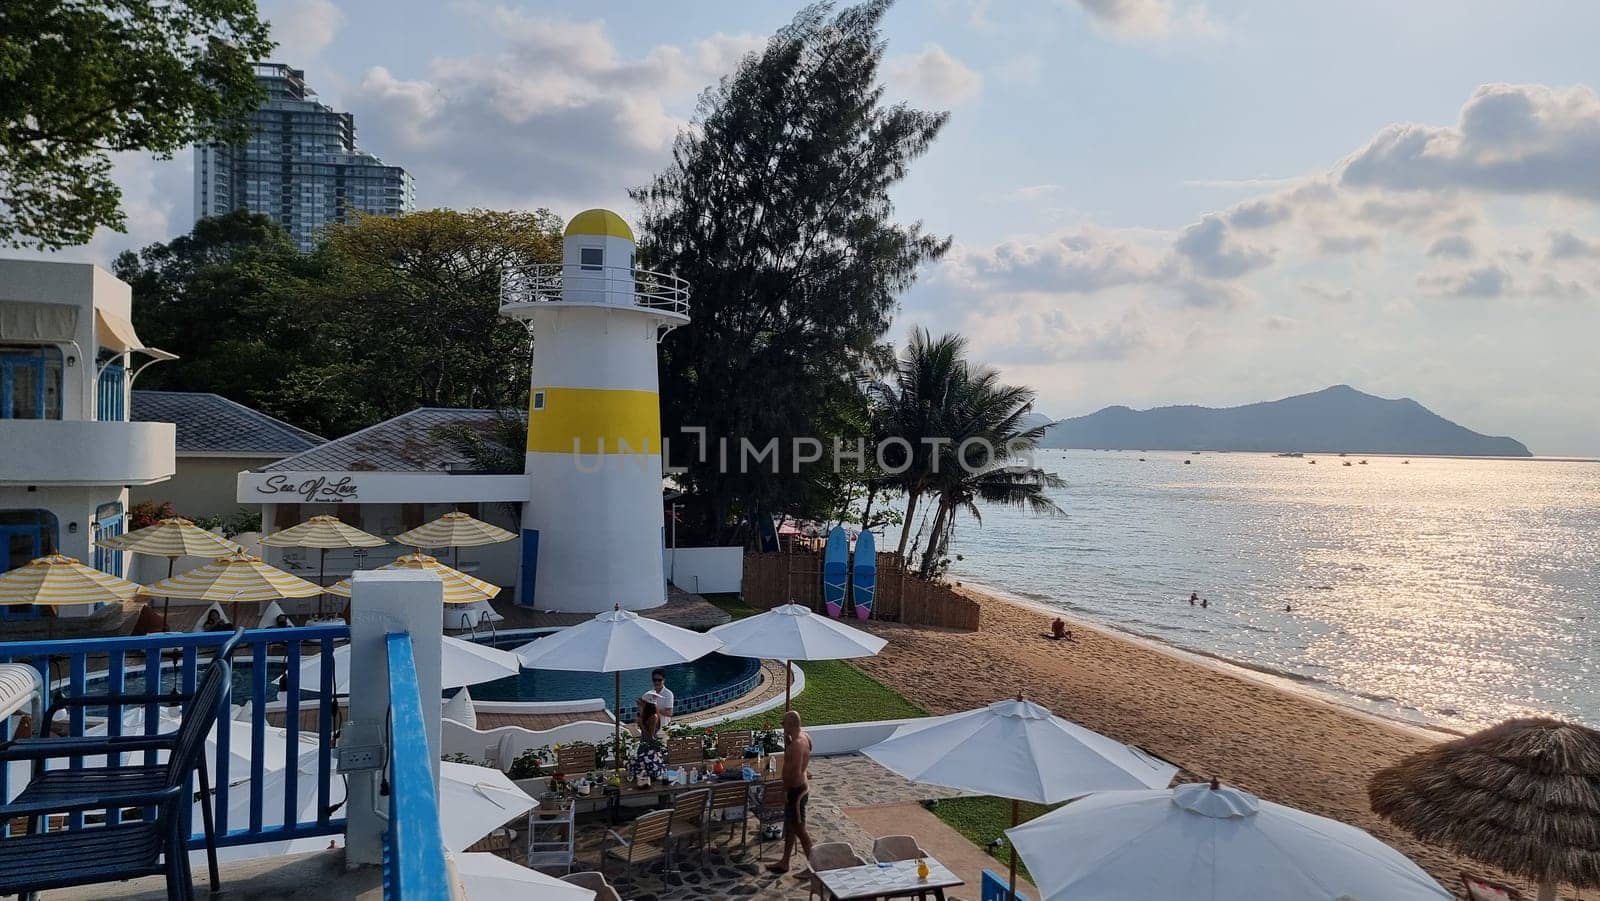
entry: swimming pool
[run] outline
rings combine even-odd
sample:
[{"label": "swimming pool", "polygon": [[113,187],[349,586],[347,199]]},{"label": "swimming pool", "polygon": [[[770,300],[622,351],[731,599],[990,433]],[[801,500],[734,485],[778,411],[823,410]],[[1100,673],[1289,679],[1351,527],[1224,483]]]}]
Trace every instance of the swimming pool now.
[{"label": "swimming pool", "polygon": [[[717,706],[742,696],[754,688],[760,679],[760,660],[734,657],[714,653],[693,662],[665,667],[667,687],[675,693],[675,717]],[[471,696],[477,700],[518,701],[557,701],[602,698],[608,709],[612,707],[615,687],[613,674],[533,670],[524,668],[518,675],[470,687]],[[650,668],[623,671],[621,675],[623,707],[619,717],[625,722],[632,722],[635,713],[634,700],[651,688]],[[507,650],[520,646],[536,635],[501,634],[491,645]]]}]

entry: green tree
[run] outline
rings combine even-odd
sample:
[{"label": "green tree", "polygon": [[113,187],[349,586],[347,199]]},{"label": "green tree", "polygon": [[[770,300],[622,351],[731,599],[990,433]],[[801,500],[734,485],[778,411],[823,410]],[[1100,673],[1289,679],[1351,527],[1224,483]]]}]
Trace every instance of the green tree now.
[{"label": "green tree", "polygon": [[[670,167],[632,195],[643,206],[641,257],[645,265],[682,275],[692,283],[692,324],[667,336],[661,350],[663,428],[694,504],[690,507],[699,537],[725,542],[763,510],[827,516],[839,499],[817,496],[825,481],[793,470],[791,438],[845,433],[835,412],[854,407],[858,376],[878,356],[898,295],[913,283],[919,267],[942,256],[950,241],[894,221],[889,191],[928,148],[948,116],[884,103],[877,73],[885,47],[879,28],[889,0],[874,0],[835,12],[830,2],[809,7],[702,98],[695,125],[679,134]],[[759,448],[778,438],[779,464],[724,472],[716,442],[727,438],[733,460],[742,437]],[[684,427],[704,427],[710,447],[681,433]]]},{"label": "green tree", "polygon": [[55,248],[88,242],[97,227],[124,228],[121,193],[111,177],[111,152],[146,151],[165,157],[195,142],[239,136],[242,117],[261,102],[251,61],[267,57],[274,45],[253,0],[7,0],[0,4],[0,245]]},{"label": "green tree", "polygon": [[362,216],[351,224],[331,226],[324,237],[329,273],[314,295],[333,352],[299,369],[285,382],[284,391],[324,399],[338,434],[423,406],[524,410],[529,386],[529,339],[524,325],[499,315],[500,281],[506,268],[561,261],[561,220],[546,209],[528,212],[430,210],[397,217]]},{"label": "green tree", "polygon": [[137,388],[214,392],[322,434],[330,424],[311,413],[301,399],[283,393],[283,382],[321,353],[327,353],[319,310],[304,300],[327,274],[323,258],[302,254],[282,229],[266,217],[238,210],[224,216],[199,220],[190,234],[118,255],[111,268],[117,276],[130,284],[142,338],[181,357],[176,362],[153,367],[139,376]]},{"label": "green tree", "polygon": [[935,451],[956,426],[958,398],[968,376],[965,337],[949,333],[935,340],[925,329],[916,329],[894,369],[894,385],[884,406],[885,432],[903,440],[904,444],[886,445],[885,463],[901,472],[888,480],[907,495],[906,507],[897,553],[904,557],[916,520],[917,508],[924,495],[933,489],[936,472]]}]

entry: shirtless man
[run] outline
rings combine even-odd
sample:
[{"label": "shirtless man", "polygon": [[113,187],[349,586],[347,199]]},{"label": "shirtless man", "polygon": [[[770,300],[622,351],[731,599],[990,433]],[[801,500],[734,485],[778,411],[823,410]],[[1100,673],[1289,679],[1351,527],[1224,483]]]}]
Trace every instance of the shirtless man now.
[{"label": "shirtless man", "polygon": [[812,848],[812,841],[806,828],[806,808],[808,801],[808,766],[812,750],[811,738],[802,730],[800,714],[791,710],[785,714],[783,722],[785,745],[782,778],[785,789],[784,845],[781,860],[768,865],[771,872],[782,873],[788,870],[794,845],[797,838],[803,852],[808,858]]}]

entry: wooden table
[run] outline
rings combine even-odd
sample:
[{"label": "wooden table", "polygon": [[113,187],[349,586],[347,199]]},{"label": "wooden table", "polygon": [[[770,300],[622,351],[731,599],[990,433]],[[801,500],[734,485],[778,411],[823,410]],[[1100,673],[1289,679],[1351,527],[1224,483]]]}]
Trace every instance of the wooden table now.
[{"label": "wooden table", "polygon": [[918,877],[916,859],[885,864],[875,864],[814,872],[815,876],[832,896],[840,901],[855,901],[859,899],[915,897],[926,892],[941,900],[945,898],[944,889],[965,884],[955,874],[932,857],[924,857],[930,873],[925,880]]}]

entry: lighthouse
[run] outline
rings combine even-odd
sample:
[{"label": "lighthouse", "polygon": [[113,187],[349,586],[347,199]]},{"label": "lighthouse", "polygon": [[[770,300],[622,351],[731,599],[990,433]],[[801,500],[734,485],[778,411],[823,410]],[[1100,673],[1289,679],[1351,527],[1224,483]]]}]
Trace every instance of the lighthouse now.
[{"label": "lighthouse", "polygon": [[666,601],[663,561],[663,475],[657,364],[657,343],[668,331],[688,323],[688,285],[677,277],[634,268],[634,234],[621,216],[595,208],[576,215],[564,231],[562,264],[522,267],[506,272],[502,284],[501,313],[526,323],[532,339],[532,365],[525,466],[530,489],[522,520],[522,564],[519,603],[550,611],[589,612],[657,607]]}]

